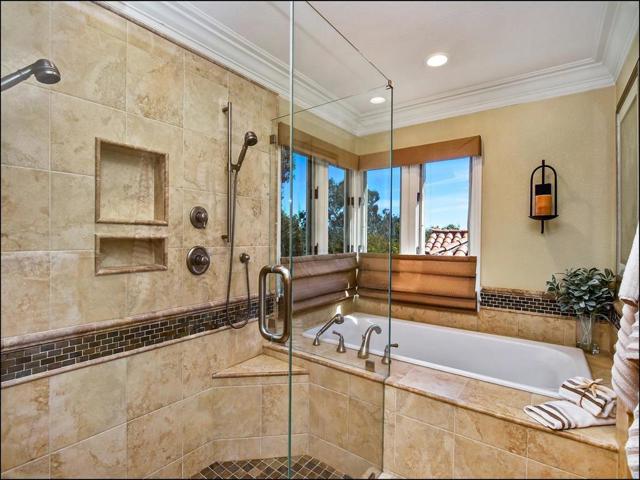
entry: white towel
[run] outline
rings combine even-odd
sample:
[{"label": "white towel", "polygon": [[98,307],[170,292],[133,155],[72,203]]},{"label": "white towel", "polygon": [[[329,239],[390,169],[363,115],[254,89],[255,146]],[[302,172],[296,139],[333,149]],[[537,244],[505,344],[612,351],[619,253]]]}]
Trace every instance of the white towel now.
[{"label": "white towel", "polygon": [[639,260],[639,251],[638,226],[632,246],[625,268],[619,291],[618,296],[622,301],[628,304],[638,306],[639,288],[639,277],[640,271]]},{"label": "white towel", "polygon": [[584,409],[566,400],[548,402],[538,405],[529,405],[524,407],[525,413],[538,422],[543,425],[554,430],[561,430],[615,424],[615,417],[602,418],[594,416]]},{"label": "white towel", "polygon": [[627,358],[628,350],[634,351],[630,344],[631,341],[637,308],[627,304],[623,305],[623,312],[620,322],[620,328],[618,332],[618,340],[615,346],[614,363],[612,369],[612,386],[618,397],[627,411],[631,412],[638,403],[639,397],[638,393],[640,369],[638,362]]},{"label": "white towel", "polygon": [[626,411],[633,411],[634,419],[629,430],[629,435],[626,447],[627,461],[633,478],[638,478],[638,425],[639,417],[638,404],[639,398],[640,368],[638,360],[638,308],[640,263],[639,254],[639,228],[637,228],[631,251],[628,258],[618,296],[624,302],[618,335],[618,340],[615,347],[614,362],[612,369],[612,385]]},{"label": "white towel", "polygon": [[625,448],[627,456],[627,462],[633,479],[639,479],[639,459],[640,455],[639,440],[640,433],[639,424],[639,418],[640,414],[638,404],[634,411],[634,420],[629,430],[629,436]]},{"label": "white towel", "polygon": [[616,396],[614,391],[603,385],[601,385],[602,379],[598,379],[594,380],[578,376],[570,378],[561,384],[559,391],[559,396],[584,409],[594,416],[603,418],[607,418],[614,414],[615,416]]},{"label": "white towel", "polygon": [[628,341],[626,351],[626,359],[631,360],[635,360],[636,362],[640,360],[640,355],[639,351],[640,345],[640,331],[639,313],[640,312],[636,311],[635,316],[635,320],[628,338]]}]

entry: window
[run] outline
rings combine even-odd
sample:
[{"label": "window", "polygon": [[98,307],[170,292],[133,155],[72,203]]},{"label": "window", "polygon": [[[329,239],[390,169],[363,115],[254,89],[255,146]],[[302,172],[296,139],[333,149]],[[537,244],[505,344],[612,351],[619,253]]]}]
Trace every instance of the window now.
[{"label": "window", "polygon": [[431,255],[448,255],[463,256],[469,254],[469,219],[470,197],[470,158],[464,158],[427,163],[423,165],[422,204],[422,222],[425,234],[423,240],[424,253]]},{"label": "window", "polygon": [[294,151],[292,162],[289,161],[288,149],[283,149],[281,163],[281,182],[280,186],[281,204],[281,229],[280,252],[282,256],[289,256],[291,243],[291,256],[298,256],[331,253],[341,253],[346,251],[349,235],[349,217],[347,209],[347,184],[350,177],[347,170],[331,165],[319,159]]},{"label": "window", "polygon": [[327,250],[328,254],[339,253],[345,252],[345,223],[346,219],[345,210],[346,186],[346,170],[329,164],[328,169],[328,246]]},{"label": "window", "polygon": [[289,161],[289,150],[283,149],[281,165],[281,256],[288,256],[290,252],[290,233],[291,235],[291,255],[296,256],[307,255],[311,253],[310,202],[310,173],[311,159],[307,156],[294,152],[292,162]]},{"label": "window", "polygon": [[391,253],[399,253],[400,231],[400,167],[389,169],[370,170],[366,172],[366,189],[367,209],[366,213],[367,231],[366,251],[374,253],[384,253],[389,251],[389,231],[391,227]]}]

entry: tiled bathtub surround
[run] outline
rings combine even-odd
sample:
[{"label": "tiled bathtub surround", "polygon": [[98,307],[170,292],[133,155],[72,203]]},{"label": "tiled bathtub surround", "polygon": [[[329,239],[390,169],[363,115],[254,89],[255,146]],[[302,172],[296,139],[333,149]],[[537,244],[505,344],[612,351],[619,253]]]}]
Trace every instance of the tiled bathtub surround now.
[{"label": "tiled bathtub surround", "polygon": [[[49,342],[3,352],[0,357],[0,373],[2,382],[13,380],[125,352],[136,349],[158,344],[202,332],[217,329],[227,324],[226,307],[222,305],[212,309],[165,318],[161,318],[145,323],[122,327],[117,329],[93,332],[89,334]],[[229,316],[232,321],[247,318],[247,306],[246,301],[237,301],[229,305]],[[253,298],[248,318],[256,318],[258,309],[258,300]],[[266,301],[268,315],[273,312],[273,296]]]},{"label": "tiled bathtub surround", "polygon": [[[479,312],[456,312],[445,310],[423,308],[410,305],[391,303],[391,315],[395,318],[481,332],[569,346],[575,346],[576,338],[576,322],[575,317],[543,314],[486,307],[482,307]],[[602,323],[598,322],[595,326],[594,336],[602,352],[611,352],[615,342],[616,334],[612,325],[606,322]],[[356,297],[352,309],[356,311],[386,316],[388,312],[388,308],[385,302],[360,297]],[[317,323],[324,321],[320,318]]]},{"label": "tiled bathtub surround", "polygon": [[[548,401],[547,397],[397,361],[391,363],[391,377],[362,371],[362,362],[353,351],[329,357],[328,349],[317,355],[309,350],[294,352],[294,364],[310,369],[312,389],[319,380],[328,389],[348,391],[346,378],[361,377],[359,381],[379,387],[366,390],[366,398],[375,402],[381,394],[384,381],[384,441],[382,449],[384,457],[384,470],[405,478],[615,478],[617,470],[617,444],[614,426],[598,427],[552,432],[533,421],[523,411],[523,405]],[[604,356],[588,357],[593,374],[609,382],[611,360]],[[334,444],[324,458],[310,445],[314,456],[335,466],[340,450],[336,444],[339,435],[333,433],[326,442]],[[346,422],[335,415],[319,419],[324,430],[337,429]],[[274,345],[264,347],[268,355],[286,355],[286,349]],[[310,425],[315,421],[313,408],[310,412]],[[323,376],[313,375],[313,369],[321,371]],[[318,398],[319,404],[327,404],[325,398]],[[378,366],[380,357],[373,358]],[[368,441],[374,441],[376,433]],[[336,411],[332,403],[331,410]]]}]

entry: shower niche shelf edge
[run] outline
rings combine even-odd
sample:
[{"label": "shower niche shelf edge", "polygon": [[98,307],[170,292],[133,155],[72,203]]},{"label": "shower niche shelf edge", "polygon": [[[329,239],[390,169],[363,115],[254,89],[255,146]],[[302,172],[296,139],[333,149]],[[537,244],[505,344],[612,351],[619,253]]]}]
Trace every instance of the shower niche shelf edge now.
[{"label": "shower niche shelf edge", "polygon": [[168,270],[168,244],[166,236],[142,236],[104,235],[98,234],[95,238],[95,275],[105,275],[140,272],[163,271]]},{"label": "shower niche shelf edge", "polygon": [[96,223],[168,226],[168,154],[100,138],[95,138],[95,209]]}]

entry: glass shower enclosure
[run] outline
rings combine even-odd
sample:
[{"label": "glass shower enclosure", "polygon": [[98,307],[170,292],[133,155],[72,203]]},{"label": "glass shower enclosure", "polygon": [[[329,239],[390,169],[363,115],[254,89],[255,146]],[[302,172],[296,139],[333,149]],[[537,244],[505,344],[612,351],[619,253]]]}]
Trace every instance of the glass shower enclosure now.
[{"label": "glass shower enclosure", "polygon": [[[393,92],[392,80],[370,61],[322,11],[322,5],[305,2],[269,2],[288,22],[287,66],[290,87],[279,95],[278,115],[271,121],[269,263],[259,270],[260,307],[259,327],[270,354],[289,362],[287,428],[289,478],[298,471],[305,453],[343,473],[359,479],[378,475],[383,469],[383,444],[384,380],[389,374],[389,363],[369,352],[370,344],[388,346],[391,342],[390,303],[390,278],[391,254],[397,246],[393,232],[398,230],[399,174],[391,168]],[[378,297],[387,307],[366,321],[354,314],[358,309],[358,264],[365,252],[376,266],[374,274],[379,284]],[[373,133],[380,152],[374,169],[360,164],[359,147]],[[284,61],[284,35],[280,28],[278,53],[280,60]],[[309,373],[309,384],[296,381],[301,371]],[[273,315],[268,315],[270,302],[274,306]]]}]

